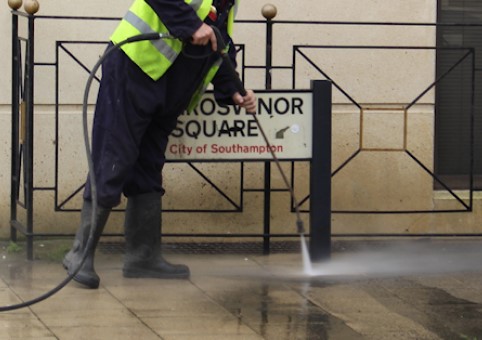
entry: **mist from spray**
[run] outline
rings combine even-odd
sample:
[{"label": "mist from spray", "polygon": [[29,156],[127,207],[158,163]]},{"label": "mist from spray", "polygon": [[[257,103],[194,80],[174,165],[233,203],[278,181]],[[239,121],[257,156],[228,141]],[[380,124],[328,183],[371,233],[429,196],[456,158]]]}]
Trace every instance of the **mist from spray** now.
[{"label": "mist from spray", "polygon": [[466,272],[482,271],[482,242],[478,241],[457,242],[443,241],[416,242],[407,241],[394,244],[390,242],[375,244],[368,243],[362,247],[347,251],[335,252],[330,260],[325,262],[312,264],[309,272],[304,265],[304,274],[311,277],[322,276],[380,276],[411,275]]},{"label": "mist from spray", "polygon": [[243,256],[235,266],[231,260],[228,266],[218,265],[194,272],[198,275],[206,275],[217,276],[225,278],[232,277],[238,280],[259,280],[280,282],[280,280],[304,282],[322,281],[326,279],[349,279],[408,276],[413,275],[418,276],[444,274],[457,274],[482,273],[482,240],[439,240],[427,239],[388,241],[345,240],[333,242],[331,258],[320,262],[311,262],[305,235],[300,235],[301,254],[293,257],[282,254],[271,257],[261,256]]},{"label": "mist from spray", "polygon": [[310,256],[308,250],[307,243],[304,234],[300,234],[301,250],[303,266],[303,272],[305,275],[312,276],[314,275],[313,269]]}]

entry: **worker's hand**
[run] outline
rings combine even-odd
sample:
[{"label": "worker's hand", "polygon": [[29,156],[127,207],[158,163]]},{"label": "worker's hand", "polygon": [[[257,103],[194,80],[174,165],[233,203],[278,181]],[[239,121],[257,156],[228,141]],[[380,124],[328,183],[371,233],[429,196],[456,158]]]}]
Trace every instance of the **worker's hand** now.
[{"label": "worker's hand", "polygon": [[253,91],[252,90],[248,90],[245,92],[247,92],[245,96],[244,97],[238,92],[235,93],[232,98],[235,104],[241,107],[245,108],[248,113],[256,113],[257,107],[257,100],[255,95]]},{"label": "worker's hand", "polygon": [[211,26],[208,25],[204,23],[202,25],[192,36],[191,42],[195,45],[206,45],[211,42],[212,49],[213,51],[217,51],[217,41],[216,36]]}]

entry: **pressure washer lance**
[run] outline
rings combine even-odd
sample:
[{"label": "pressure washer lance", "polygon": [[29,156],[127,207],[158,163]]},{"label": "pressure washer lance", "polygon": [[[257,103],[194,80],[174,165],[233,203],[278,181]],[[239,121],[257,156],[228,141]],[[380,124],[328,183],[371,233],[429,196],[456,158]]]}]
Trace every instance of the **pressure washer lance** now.
[{"label": "pressure washer lance", "polygon": [[[281,166],[281,164],[258,118],[256,112],[248,112],[252,117],[261,133],[262,136],[281,175],[284,183],[289,191],[295,207],[297,233],[303,236],[305,233],[304,225],[302,220],[298,202],[293,188],[289,182],[287,177]],[[226,52],[226,44],[218,28],[214,26],[211,26],[216,36],[217,42],[217,52],[221,57],[225,65],[227,65],[227,69],[231,76],[239,92],[244,97],[247,93],[245,88],[239,77],[231,60]]]},{"label": "pressure washer lance", "polygon": [[[91,189],[92,205],[93,207],[91,217],[91,228],[88,240],[79,266],[60,283],[55,287],[49,291],[35,298],[18,304],[7,306],[0,306],[0,312],[6,312],[28,307],[51,297],[63,288],[75,277],[82,267],[93,244],[93,236],[97,227],[96,223],[97,205],[97,190],[93,162],[91,156],[91,149],[89,139],[88,121],[87,116],[88,99],[91,86],[97,72],[106,58],[115,50],[126,44],[146,40],[171,39],[176,38],[169,34],[153,33],[135,35],[109,47],[99,59],[92,69],[87,80],[84,93],[82,114],[83,122],[83,131],[85,148],[87,159]],[[284,182],[290,193],[292,199],[295,205],[297,231],[303,238],[305,232],[299,209],[299,205],[292,187],[289,182],[273,149],[255,113],[249,112],[255,121],[260,131],[265,142],[270,149],[271,155],[279,170]],[[217,52],[221,57],[236,84],[239,92],[243,97],[247,93],[228,55],[225,53],[226,45],[220,32],[216,27],[212,26],[213,30],[216,35],[218,46]]]}]

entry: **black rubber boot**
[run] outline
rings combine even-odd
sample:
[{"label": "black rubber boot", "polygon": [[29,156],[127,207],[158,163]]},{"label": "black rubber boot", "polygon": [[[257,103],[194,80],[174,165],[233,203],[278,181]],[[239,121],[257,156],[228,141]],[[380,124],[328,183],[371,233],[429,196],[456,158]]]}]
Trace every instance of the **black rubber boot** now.
[{"label": "black rubber boot", "polygon": [[[96,229],[93,236],[93,241],[92,248],[88,249],[88,254],[82,267],[73,279],[77,282],[89,288],[94,289],[99,288],[100,279],[94,269],[94,260],[95,250],[111,210],[105,208],[97,207]],[[92,202],[85,200],[81,212],[81,223],[76,235],[72,248],[66,255],[63,260],[63,265],[70,275],[76,270],[81,262],[87,244],[91,229]]]},{"label": "black rubber boot", "polygon": [[173,265],[166,261],[161,255],[160,247],[161,239],[161,193],[149,193],[128,198],[125,219],[125,228],[126,250],[123,272],[124,277],[133,278],[153,278],[176,279],[187,279],[190,275],[190,271],[188,267],[184,265]]}]

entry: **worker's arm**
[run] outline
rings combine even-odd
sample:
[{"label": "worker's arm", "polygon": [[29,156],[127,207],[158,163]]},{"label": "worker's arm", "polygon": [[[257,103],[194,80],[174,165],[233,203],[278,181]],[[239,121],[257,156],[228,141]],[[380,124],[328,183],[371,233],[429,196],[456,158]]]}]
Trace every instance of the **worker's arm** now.
[{"label": "worker's arm", "polygon": [[157,14],[161,20],[166,26],[171,34],[180,40],[189,41],[195,45],[206,45],[210,42],[214,51],[216,49],[216,38],[212,28],[204,23],[197,15],[193,8],[184,2],[184,0],[145,0],[149,5]]},{"label": "worker's arm", "polygon": [[222,105],[238,105],[244,108],[249,112],[256,112],[257,108],[257,102],[256,97],[253,91],[248,90],[244,96],[240,94],[240,89],[239,89],[236,81],[234,81],[233,76],[239,76],[231,70],[232,67],[236,68],[236,50],[232,39],[224,32],[224,38],[229,47],[228,54],[231,64],[224,62],[221,65],[212,82],[214,86],[214,94],[217,102]]},{"label": "worker's arm", "polygon": [[221,105],[237,105],[246,109],[247,112],[256,112],[257,108],[257,100],[255,94],[252,90],[246,90],[246,94],[244,96],[240,94],[239,90],[236,85],[232,78],[232,73],[226,72],[225,68],[222,64],[213,81],[214,89],[214,94],[217,102]]}]

